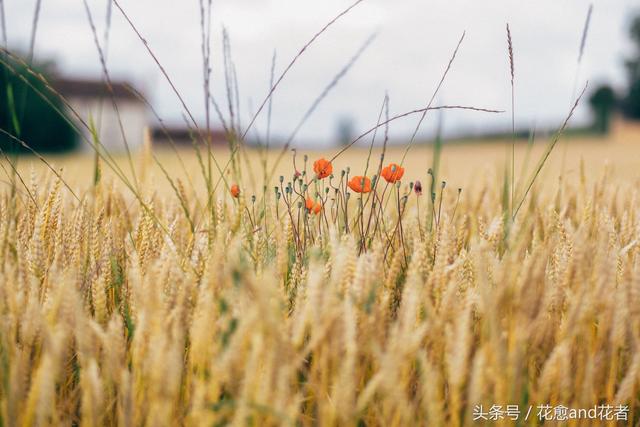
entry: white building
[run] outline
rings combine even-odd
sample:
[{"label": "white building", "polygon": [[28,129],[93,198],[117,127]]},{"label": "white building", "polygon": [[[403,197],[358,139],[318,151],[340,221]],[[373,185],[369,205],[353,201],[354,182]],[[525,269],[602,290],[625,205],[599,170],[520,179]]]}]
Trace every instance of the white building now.
[{"label": "white building", "polygon": [[[148,112],[145,103],[137,97],[131,89],[131,85],[124,82],[112,82],[112,93],[104,82],[92,80],[58,79],[53,85],[87,124],[92,120],[95,125],[102,144],[110,153],[117,153],[125,150],[125,137],[131,151],[134,151],[143,145],[143,135],[148,125]],[[83,151],[93,151],[87,140],[92,141],[91,133],[83,126],[79,126],[84,135],[79,143]],[[124,136],[119,124],[118,115],[114,106],[114,100],[117,105],[120,118],[124,132]]]}]

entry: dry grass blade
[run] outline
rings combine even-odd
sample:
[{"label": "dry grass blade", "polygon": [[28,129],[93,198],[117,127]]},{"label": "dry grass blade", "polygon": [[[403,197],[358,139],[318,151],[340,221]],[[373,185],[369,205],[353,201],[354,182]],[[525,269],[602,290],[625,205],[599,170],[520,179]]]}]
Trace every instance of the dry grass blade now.
[{"label": "dry grass blade", "polygon": [[180,102],[183,109],[190,119],[194,127],[199,130],[198,125],[194,117],[183,98],[166,71],[164,67],[158,59],[146,40],[139,31],[138,29],[120,4],[118,0],[111,0],[116,7],[125,19],[138,38],[142,43],[149,54],[161,72],[163,76]]},{"label": "dry grass blade", "polygon": [[515,140],[516,136],[515,127],[515,94],[514,81],[515,77],[513,48],[512,39],[510,28],[508,22],[506,25],[508,57],[509,58],[511,91],[511,110],[512,132],[511,162],[511,180],[510,184],[511,190],[511,197],[510,204],[511,214],[513,217],[513,212],[515,189]]},{"label": "dry grass blade", "polygon": [[184,175],[189,182],[192,190],[195,191],[195,186],[182,156],[164,120],[145,96],[130,85],[126,84],[126,89],[139,100],[144,103],[158,123],[172,150],[176,157]]},{"label": "dry grass blade", "polygon": [[62,177],[60,173],[54,168],[51,165],[45,158],[36,151],[31,148],[27,143],[3,129],[0,127],[0,134],[4,135],[9,138],[13,141],[19,144],[30,152],[38,158],[55,176],[61,180],[61,181],[73,196],[76,200],[80,202],[80,198],[77,196],[73,190]]},{"label": "dry grass blade", "polygon": [[[35,197],[30,190],[28,186],[21,175],[18,171],[13,161],[4,151],[0,149],[0,153],[4,158],[9,165],[11,169],[11,174],[9,174],[5,167],[1,163],[3,170],[10,180],[10,186],[14,189],[14,184],[13,177],[17,177],[25,189],[26,193],[34,204],[36,206],[38,206],[38,203]],[[2,132],[1,128],[0,132]]]},{"label": "dry grass blade", "polygon": [[585,93],[588,86],[588,81],[570,110],[568,115],[560,128],[553,138],[543,154],[529,181],[526,189],[513,215],[514,220],[532,188],[532,187],[551,153],[564,132],[580,101]]},{"label": "dry grass blade", "polygon": [[87,0],[83,0],[85,10],[92,33],[95,46],[98,52],[103,75],[111,98],[113,108],[116,114],[119,130],[123,141],[127,156],[134,185],[137,189],[138,181],[127,136],[124,127],[119,107],[115,97],[111,80],[106,61],[106,55],[98,39],[98,35],[96,27],[94,23],[92,14]]},{"label": "dry grass blade", "polygon": [[427,108],[423,111],[406,148],[401,160],[400,164],[403,165],[407,155],[414,142],[416,137],[429,109],[432,105],[436,98],[449,72],[456,57],[460,47],[465,37],[466,33],[467,32],[463,32],[440,79],[433,94],[427,105]]},{"label": "dry grass blade", "polygon": [[371,35],[351,58],[345,66],[338,72],[327,86],[323,90],[307,110],[287,140],[274,164],[268,178],[268,182],[272,179],[276,169],[281,160],[291,147],[292,144],[299,131],[313,114],[321,103],[332,90],[337,86],[340,81],[349,71],[375,39],[378,36],[375,33]]},{"label": "dry grass blade", "polygon": [[581,37],[580,42],[576,67],[572,90],[572,102],[575,98],[580,76],[580,72],[583,58],[585,52],[587,39],[593,10],[593,3],[591,3],[588,9]]},{"label": "dry grass blade", "polygon": [[289,71],[304,53],[323,33],[340,19],[365,0],[358,0],[341,12],[314,35],[300,50],[294,57],[277,79],[275,83],[270,89],[267,95],[260,105],[250,121],[247,127],[242,134],[242,139],[244,139],[252,127],[258,117],[275,91]]},{"label": "dry grass blade", "polygon": [[366,131],[353,140],[334,155],[330,160],[333,161],[356,143],[382,126],[385,126],[394,121],[410,116],[427,112],[433,110],[464,110],[489,113],[503,113],[503,110],[489,109],[470,106],[452,105],[442,105],[444,106],[427,107],[406,112],[392,117]]},{"label": "dry grass blade", "polygon": [[40,15],[42,4],[42,0],[36,0],[34,8],[33,21],[32,21],[30,41],[29,44],[29,48],[28,61],[32,62],[35,52],[35,47],[36,41],[37,31],[39,24]]},{"label": "dry grass blade", "polygon": [[[192,126],[197,130],[196,134],[199,140],[203,140],[203,136],[202,131],[199,127],[191,111],[188,107],[183,97],[166,71],[166,70],[150,47],[146,39],[141,34],[136,26],[121,6],[118,0],[111,0],[116,7],[125,19],[130,27],[142,43],[156,65],[178,99],[186,115],[188,116]],[[221,169],[219,164],[212,151],[209,157],[214,163],[223,180],[226,185],[226,180],[224,177],[224,171],[227,169]]]},{"label": "dry grass blade", "polygon": [[582,62],[582,58],[585,50],[587,37],[589,29],[592,14],[593,10],[593,4],[590,4],[588,10],[582,34],[578,58],[578,63]]}]

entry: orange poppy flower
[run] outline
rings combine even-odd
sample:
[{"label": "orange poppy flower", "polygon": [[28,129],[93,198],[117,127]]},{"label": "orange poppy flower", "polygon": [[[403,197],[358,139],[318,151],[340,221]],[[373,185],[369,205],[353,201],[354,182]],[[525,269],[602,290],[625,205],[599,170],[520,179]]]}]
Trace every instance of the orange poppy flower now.
[{"label": "orange poppy flower", "polygon": [[333,171],[332,163],[324,158],[320,158],[314,162],[313,167],[314,171],[319,179],[323,179],[331,175]]},{"label": "orange poppy flower", "polygon": [[314,205],[314,201],[311,197],[307,197],[305,201],[305,205],[306,209],[310,212],[313,209]]},{"label": "orange poppy flower", "polygon": [[318,202],[316,202],[313,207],[313,211],[316,215],[320,213],[322,210],[322,205]]},{"label": "orange poppy flower", "polygon": [[367,193],[371,191],[371,181],[368,177],[362,176],[353,176],[348,183],[349,188],[351,188],[354,192],[361,193]]},{"label": "orange poppy flower", "polygon": [[240,194],[240,189],[238,185],[237,184],[233,184],[230,189],[230,190],[231,195],[235,198],[238,198]]},{"label": "orange poppy flower", "polygon": [[404,174],[404,168],[399,165],[395,163],[391,163],[381,170],[381,176],[389,183],[393,184],[401,180],[401,179]]}]

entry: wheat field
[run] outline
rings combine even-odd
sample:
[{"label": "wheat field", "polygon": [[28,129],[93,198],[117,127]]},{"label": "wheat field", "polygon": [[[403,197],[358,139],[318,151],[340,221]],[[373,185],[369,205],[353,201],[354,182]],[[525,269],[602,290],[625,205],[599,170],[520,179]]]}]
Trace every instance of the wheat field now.
[{"label": "wheat field", "polygon": [[[296,178],[289,162],[283,185],[275,178],[265,193],[251,191],[246,172],[237,194],[220,184],[209,203],[186,178],[164,183],[147,150],[137,157],[138,182],[134,193],[106,173],[92,186],[89,174],[67,169],[75,160],[50,158],[52,169],[63,168],[60,178],[35,160],[20,163],[24,186],[3,186],[0,201],[0,425],[166,426],[185,425],[430,425],[540,425],[540,404],[572,408],[625,407],[627,419],[574,419],[567,425],[637,424],[640,371],[640,211],[638,179],[622,159],[633,165],[635,153],[628,145],[587,143],[570,146],[566,170],[558,181],[559,165],[536,184],[515,221],[505,217],[499,173],[505,147],[457,146],[443,150],[444,180],[459,180],[463,193],[435,182],[436,200],[429,198],[429,175],[416,163],[406,167],[408,179],[380,186],[366,195],[343,186],[337,166],[332,184],[313,176],[310,165],[317,153],[312,153],[307,172]],[[462,151],[485,152],[490,174],[475,166],[463,166]],[[477,416],[495,405],[522,411],[517,421],[506,413],[494,419]],[[305,193],[322,201],[318,214],[306,206]],[[358,152],[341,160],[359,171]],[[607,151],[614,161],[607,167],[597,150]],[[414,180],[420,179],[425,194],[417,193]],[[399,152],[390,149],[386,159],[395,160]],[[475,170],[475,178],[455,174]],[[544,425],[568,422],[548,419]],[[81,166],[91,172],[91,160]]]},{"label": "wheat field", "polygon": [[[100,96],[99,114],[77,110],[33,64],[41,1],[36,1],[26,58],[8,50],[4,2],[0,0],[3,45],[0,49],[0,64],[25,87],[21,102],[9,84],[1,90],[12,128],[0,132],[13,152],[0,154],[0,427],[30,426],[589,426],[640,425],[640,126],[615,118],[609,136],[572,128],[574,112],[591,97],[579,74],[593,6],[589,5],[577,58],[570,109],[556,133],[516,142],[517,51],[507,22],[504,85],[510,84],[511,106],[434,105],[465,37],[463,31],[428,104],[391,117],[386,94],[375,126],[344,146],[319,151],[297,146],[297,133],[374,39],[378,29],[312,103],[284,146],[252,147],[250,138],[266,123],[266,146],[271,139],[272,97],[289,71],[318,39],[364,0],[356,0],[316,31],[287,62],[277,62],[274,51],[267,95],[248,107],[250,120],[245,123],[228,31],[223,28],[221,58],[212,55],[212,40],[218,24],[212,17],[212,1],[199,0],[199,22],[184,24],[176,18],[164,24],[201,34],[202,75],[189,81],[189,97],[182,95],[145,35],[118,0],[109,0],[105,23],[98,25],[88,1],[82,1],[106,89]],[[112,8],[129,32],[125,47],[112,46],[112,53],[138,45],[176,97],[192,147],[152,146],[152,130],[145,128],[142,147],[131,151],[111,79],[109,47]],[[511,132],[498,141],[452,141],[422,145],[420,127],[431,110],[454,110],[511,116]],[[28,94],[41,100],[96,152],[43,157],[20,137]],[[101,141],[102,103],[113,106],[125,153],[109,153],[116,141]],[[421,116],[409,141],[389,141],[390,122]],[[164,121],[143,94],[131,87],[125,90],[156,118],[152,123],[172,139]],[[202,84],[203,114],[191,114],[193,86]],[[70,23],[78,18],[71,12],[65,18],[64,44],[81,35]],[[551,46],[564,43],[546,33],[524,36]],[[213,146],[211,127],[218,127],[228,146]],[[172,61],[189,62],[183,48],[172,52]],[[224,80],[226,100],[212,89]],[[293,13],[278,22],[297,23]],[[143,19],[156,19],[155,10],[148,10]],[[478,56],[481,62],[498,61],[492,56]],[[31,156],[12,156],[17,147]],[[567,69],[553,79],[561,82]]]}]

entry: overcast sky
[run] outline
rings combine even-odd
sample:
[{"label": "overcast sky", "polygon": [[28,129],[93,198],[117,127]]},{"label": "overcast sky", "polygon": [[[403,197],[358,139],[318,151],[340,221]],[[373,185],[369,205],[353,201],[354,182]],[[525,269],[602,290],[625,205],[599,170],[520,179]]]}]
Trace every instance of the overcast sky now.
[{"label": "overcast sky", "polygon": [[[510,22],[514,45],[516,77],[516,119],[519,127],[556,125],[563,121],[571,102],[582,30],[590,1],[560,0],[515,1],[511,0],[365,0],[314,43],[284,79],[274,98],[272,132],[286,138],[314,100],[368,38],[377,31],[378,36],[300,132],[299,143],[330,144],[335,138],[338,119],[345,117],[353,119],[357,131],[375,124],[385,91],[389,91],[391,115],[426,105],[463,31],[467,34],[438,98],[438,103],[469,105],[510,110],[509,66],[506,51],[505,23]],[[222,101],[225,97],[222,69],[222,27],[227,27],[238,76],[242,116],[245,120],[267,94],[272,54],[276,49],[278,75],[313,34],[354,0],[213,0],[213,63],[214,95]],[[120,0],[122,5],[148,41],[198,119],[204,118],[198,0]],[[76,76],[100,76],[100,65],[82,0],[43,0],[36,45],[36,59],[56,59],[62,72]],[[627,39],[628,22],[640,3],[636,0],[596,0],[578,85],[589,79],[591,87],[606,81],[619,87],[624,85],[623,56],[631,49]],[[114,8],[108,69],[115,77],[131,80],[148,95],[163,118],[170,122],[181,123],[181,106],[121,14]],[[450,134],[510,127],[510,113],[495,115],[473,112],[447,112],[444,117],[445,130]],[[35,0],[4,0],[10,47],[27,48]],[[396,140],[412,133],[417,117],[394,123],[391,131]],[[101,34],[108,0],[89,0]],[[428,116],[423,136],[432,136],[437,116]],[[578,111],[577,122],[589,120],[587,105]],[[255,129],[264,133],[267,119],[263,114]]]}]

